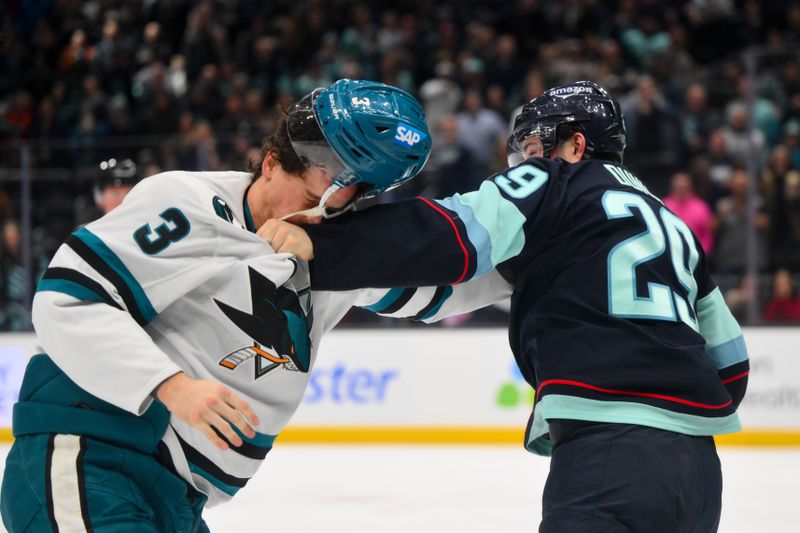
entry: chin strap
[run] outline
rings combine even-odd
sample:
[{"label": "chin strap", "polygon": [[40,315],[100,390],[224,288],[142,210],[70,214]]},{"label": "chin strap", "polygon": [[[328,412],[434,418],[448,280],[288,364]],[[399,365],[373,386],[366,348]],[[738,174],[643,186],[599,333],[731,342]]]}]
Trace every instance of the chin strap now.
[{"label": "chin strap", "polygon": [[304,210],[285,215],[279,219],[284,220],[299,215],[310,217],[321,216],[325,219],[333,218],[354,209],[355,205],[355,201],[352,201],[342,208],[338,209],[328,209],[325,205],[328,200],[332,195],[343,187],[341,185],[334,182],[325,192],[322,197],[318,206]]}]

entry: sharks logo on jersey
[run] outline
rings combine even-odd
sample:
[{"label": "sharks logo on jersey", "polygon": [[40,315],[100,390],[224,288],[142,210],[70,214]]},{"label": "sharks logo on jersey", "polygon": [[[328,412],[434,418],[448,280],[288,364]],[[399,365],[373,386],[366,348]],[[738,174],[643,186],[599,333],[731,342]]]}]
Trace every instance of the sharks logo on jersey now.
[{"label": "sharks logo on jersey", "polygon": [[215,212],[219,217],[228,222],[234,222],[234,217],[232,211],[225,201],[218,196],[214,196],[212,200],[212,204]]},{"label": "sharks logo on jersey", "polygon": [[252,309],[251,313],[240,310],[216,299],[214,301],[223,313],[240,329],[254,340],[254,345],[241,348],[222,359],[220,365],[233,371],[251,358],[255,360],[255,380],[281,366],[288,370],[304,372],[308,372],[310,365],[310,347],[311,311],[305,312],[297,292],[282,286],[278,286],[252,268],[249,269]]}]

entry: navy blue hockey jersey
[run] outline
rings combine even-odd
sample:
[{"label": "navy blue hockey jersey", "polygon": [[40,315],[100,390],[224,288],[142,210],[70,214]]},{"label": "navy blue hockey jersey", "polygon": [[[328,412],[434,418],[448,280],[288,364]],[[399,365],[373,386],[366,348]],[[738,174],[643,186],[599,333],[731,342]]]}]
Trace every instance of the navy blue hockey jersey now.
[{"label": "navy blue hockey jersey", "polygon": [[623,166],[593,159],[575,164],[536,158],[489,178],[477,191],[437,201],[421,199],[375,207],[308,229],[316,251],[311,272],[312,288],[330,290],[357,288],[456,284],[496,269],[514,287],[509,340],[522,373],[538,393],[526,440],[529,450],[548,455],[547,419],[568,419],[639,424],[697,436],[735,432],[741,428],[735,411],[745,392],[749,365],[741,330],[708,273],[703,249],[689,228]]}]

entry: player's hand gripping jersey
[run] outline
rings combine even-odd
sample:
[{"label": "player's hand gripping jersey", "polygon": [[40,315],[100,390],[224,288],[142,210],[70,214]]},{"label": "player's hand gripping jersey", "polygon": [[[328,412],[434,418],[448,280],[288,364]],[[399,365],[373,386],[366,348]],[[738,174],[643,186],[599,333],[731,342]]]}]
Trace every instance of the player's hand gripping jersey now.
[{"label": "player's hand gripping jersey", "polygon": [[[302,399],[323,333],[329,331],[354,304],[388,316],[409,317],[429,321],[485,305],[511,295],[509,286],[498,274],[461,287],[379,290],[310,294],[307,264],[287,254],[276,254],[256,234],[245,200],[252,175],[238,172],[201,173],[169,172],[141,181],[114,212],[75,232],[58,251],[37,290],[33,311],[34,325],[46,355],[36,356],[30,363],[14,415],[14,434],[65,433],[90,436],[152,454],[162,439],[177,472],[209,497],[209,505],[231,498],[254,473]],[[153,390],[163,381],[180,370],[195,379],[216,380],[231,388],[253,407],[261,423],[253,440],[240,433],[245,445],[220,451],[198,430],[168,413],[161,403],[153,400]]]},{"label": "player's hand gripping jersey", "polygon": [[369,286],[457,284],[495,269],[514,287],[510,341],[521,371],[538,395],[527,438],[528,449],[545,455],[549,450],[546,419],[570,419],[639,424],[692,435],[710,435],[737,431],[740,425],[735,411],[745,392],[749,365],[741,331],[709,275],[702,248],[688,227],[623,166],[594,159],[571,165],[561,160],[531,159],[485,181],[478,191],[433,202],[422,199],[377,207],[308,229],[313,242],[315,259],[312,263],[312,288],[329,290]]}]

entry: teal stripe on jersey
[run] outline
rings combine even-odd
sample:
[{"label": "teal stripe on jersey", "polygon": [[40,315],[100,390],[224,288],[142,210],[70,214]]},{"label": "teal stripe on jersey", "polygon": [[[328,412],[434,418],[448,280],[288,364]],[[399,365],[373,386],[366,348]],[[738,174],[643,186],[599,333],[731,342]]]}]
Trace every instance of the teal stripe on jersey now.
[{"label": "teal stripe on jersey", "polygon": [[57,292],[66,294],[82,301],[97,301],[104,302],[105,300],[95,292],[88,288],[72,281],[56,279],[41,279],[37,285],[36,292]]},{"label": "teal stripe on jersey", "polygon": [[406,290],[403,288],[393,288],[388,292],[377,302],[368,306],[362,308],[375,313],[380,313],[391,306],[401,295]]},{"label": "teal stripe on jersey", "polygon": [[471,206],[463,202],[459,195],[440,200],[435,201],[447,209],[456,213],[464,224],[466,228],[468,238],[477,252],[477,264],[476,271],[473,277],[478,277],[484,274],[493,268],[491,261],[492,244],[490,235],[484,226],[479,223]]},{"label": "teal stripe on jersey", "polygon": [[475,220],[488,234],[491,247],[490,258],[492,267],[516,256],[521,252],[525,244],[525,237],[522,229],[526,219],[516,205],[502,196],[496,184],[491,181],[484,181],[479,190],[456,196],[462,204],[471,207]]},{"label": "teal stripe on jersey", "polygon": [[719,289],[715,288],[711,293],[697,301],[696,308],[699,329],[701,334],[705,338],[707,350],[724,344],[742,335],[741,328],[729,310]]},{"label": "teal stripe on jersey", "polygon": [[722,417],[707,417],[678,413],[644,404],[618,401],[603,401],[563,395],[551,394],[543,397],[536,406],[533,421],[526,445],[528,450],[539,455],[549,455],[551,447],[547,439],[542,438],[548,432],[547,419],[566,419],[599,422],[634,424],[695,436],[709,436],[736,432],[742,430],[737,413]]},{"label": "teal stripe on jersey", "polygon": [[740,336],[720,345],[716,346],[712,348],[706,347],[706,353],[719,370],[747,360],[748,355],[743,336]]},{"label": "teal stripe on jersey", "polygon": [[270,448],[272,447],[277,436],[273,435],[262,434],[257,432],[254,438],[250,438],[244,435],[239,429],[234,426],[232,426],[235,433],[244,441],[253,445],[265,448]]},{"label": "teal stripe on jersey", "polygon": [[452,294],[453,290],[452,286],[446,286],[444,291],[439,300],[432,309],[419,318],[419,320],[425,320],[435,315],[446,301]]},{"label": "teal stripe on jersey", "polygon": [[72,233],[88,246],[112,269],[122,278],[133,294],[136,302],[142,315],[146,322],[151,321],[157,314],[150,301],[143,289],[121,260],[101,239],[84,227]]},{"label": "teal stripe on jersey", "polygon": [[191,463],[189,463],[189,467],[190,471],[202,477],[211,483],[220,490],[231,496],[235,495],[239,491],[239,487],[229,485],[219,480],[211,474]]},{"label": "teal stripe on jersey", "polygon": [[246,191],[245,191],[243,203],[243,208],[245,220],[246,229],[251,232],[255,233],[256,231],[249,206],[247,200],[247,193],[249,190],[249,185]]}]

